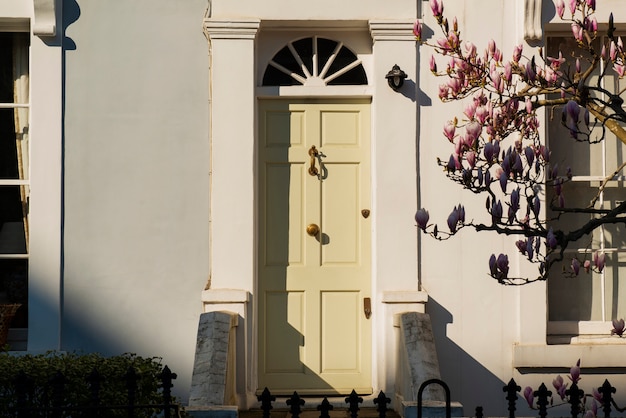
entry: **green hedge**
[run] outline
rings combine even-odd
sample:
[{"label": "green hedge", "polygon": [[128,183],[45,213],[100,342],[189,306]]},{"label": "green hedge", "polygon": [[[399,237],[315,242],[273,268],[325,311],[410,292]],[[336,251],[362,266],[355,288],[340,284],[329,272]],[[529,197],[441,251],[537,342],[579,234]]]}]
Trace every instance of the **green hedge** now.
[{"label": "green hedge", "polygon": [[[58,371],[65,377],[64,398],[64,405],[88,405],[91,396],[90,387],[86,379],[95,369],[103,378],[99,395],[101,405],[123,405],[128,403],[128,391],[124,377],[132,366],[138,377],[135,404],[162,404],[162,397],[160,389],[161,382],[158,376],[163,368],[160,357],[143,358],[133,354],[127,354],[107,358],[95,353],[89,354],[63,353],[50,352],[42,355],[14,355],[7,353],[0,353],[0,416],[14,416],[9,409],[17,405],[14,383],[16,377],[22,370],[32,381],[32,397],[29,401],[29,406],[42,406],[50,396],[50,380]],[[103,417],[127,416],[127,410],[108,410],[101,413]],[[136,416],[152,416],[154,411],[138,410]],[[81,414],[69,411],[62,416],[89,416],[89,413]],[[38,415],[31,414],[30,416],[46,416],[44,413]]]}]

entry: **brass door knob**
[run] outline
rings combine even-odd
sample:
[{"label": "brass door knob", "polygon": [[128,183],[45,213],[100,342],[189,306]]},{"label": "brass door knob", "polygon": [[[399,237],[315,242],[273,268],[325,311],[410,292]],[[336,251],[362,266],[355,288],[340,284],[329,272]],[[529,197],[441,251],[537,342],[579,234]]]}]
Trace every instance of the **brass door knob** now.
[{"label": "brass door knob", "polygon": [[320,230],[319,226],[313,223],[311,224],[310,224],[306,227],[306,231],[309,236],[316,236],[319,234]]}]

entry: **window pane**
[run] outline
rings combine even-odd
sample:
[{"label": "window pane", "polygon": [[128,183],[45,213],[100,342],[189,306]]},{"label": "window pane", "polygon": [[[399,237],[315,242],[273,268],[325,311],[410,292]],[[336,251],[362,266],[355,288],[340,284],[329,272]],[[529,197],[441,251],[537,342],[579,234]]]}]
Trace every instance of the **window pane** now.
[{"label": "window pane", "polygon": [[15,130],[14,119],[14,109],[0,109],[0,179],[19,179],[18,167],[17,150]]},{"label": "window pane", "polygon": [[27,194],[28,188],[24,186],[0,186],[0,254],[26,254],[27,252],[25,219],[27,196],[26,196],[23,204],[22,194]]},{"label": "window pane", "polygon": [[0,66],[0,102],[7,103],[12,103],[14,99],[13,88],[13,82],[14,82],[12,65],[13,59],[13,34],[9,33],[0,33],[0,63],[3,63]]},{"label": "window pane", "polygon": [[26,328],[28,321],[27,313],[28,293],[28,260],[24,259],[0,259],[0,303],[18,303],[22,305],[18,310],[11,324],[11,327],[18,328]]},{"label": "window pane", "polygon": [[[549,321],[571,321],[602,320],[601,287],[601,279],[600,275],[591,272],[588,274],[583,271],[576,277],[570,277],[559,273],[571,271],[570,266],[573,254],[569,254],[560,266],[554,266],[553,270],[555,274],[548,279],[548,291],[550,296],[549,307]],[[578,256],[581,260],[583,256]]]}]

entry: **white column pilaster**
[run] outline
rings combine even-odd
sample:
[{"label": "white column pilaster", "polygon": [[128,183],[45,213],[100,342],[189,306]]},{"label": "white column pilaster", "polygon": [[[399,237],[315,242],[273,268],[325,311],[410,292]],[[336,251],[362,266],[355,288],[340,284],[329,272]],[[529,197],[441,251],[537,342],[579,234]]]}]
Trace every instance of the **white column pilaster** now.
[{"label": "white column pilaster", "polygon": [[[374,89],[372,109],[373,125],[373,168],[374,172],[373,215],[375,222],[374,247],[374,285],[377,297],[377,309],[381,314],[376,317],[376,329],[383,330],[377,341],[385,341],[376,348],[375,357],[378,386],[387,393],[393,393],[394,386],[397,349],[393,331],[393,314],[400,310],[422,310],[426,296],[418,291],[417,246],[417,234],[414,218],[417,201],[417,48],[412,32],[413,20],[370,20],[369,27],[373,42],[374,71],[371,83]],[[385,76],[396,63],[407,75],[404,85],[396,92],[389,87]],[[400,302],[390,296],[398,293],[405,295]]]},{"label": "white column pilaster", "polygon": [[255,41],[260,24],[260,20],[223,20],[205,19],[204,24],[205,32],[209,38],[210,56],[210,116],[211,166],[210,219],[211,231],[210,254],[211,267],[210,288],[203,293],[204,311],[227,309],[240,315],[243,320],[237,330],[237,389],[240,407],[247,407],[247,396],[240,396],[251,391],[250,383],[253,379],[253,358],[251,354],[252,326],[249,310],[249,296],[254,290],[256,250],[256,152]]}]

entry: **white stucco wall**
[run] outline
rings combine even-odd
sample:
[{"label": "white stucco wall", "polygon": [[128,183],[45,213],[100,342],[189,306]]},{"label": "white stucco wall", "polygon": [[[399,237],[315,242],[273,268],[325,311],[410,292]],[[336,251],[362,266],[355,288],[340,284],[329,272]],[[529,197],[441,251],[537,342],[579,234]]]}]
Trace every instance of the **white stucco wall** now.
[{"label": "white stucco wall", "polygon": [[[426,309],[432,318],[443,379],[450,384],[454,400],[464,403],[465,413],[470,415],[476,405],[484,405],[487,414],[492,414],[495,406],[502,407],[505,399],[497,399],[503,385],[512,375],[512,348],[518,334],[518,289],[502,287],[488,276],[488,260],[491,253],[496,252],[509,240],[487,233],[476,234],[468,228],[449,241],[440,242],[423,235],[420,242],[421,283],[429,298]],[[447,179],[436,161],[437,156],[446,161],[453,149],[442,133],[444,124],[455,117],[462,117],[464,103],[442,104],[438,97],[438,85],[445,81],[430,74],[428,65],[432,50],[425,47],[420,47],[421,89],[423,93],[420,103],[420,187],[419,206],[429,209],[432,222],[439,224],[442,230],[447,230],[446,220],[453,207],[459,203],[465,206],[467,219],[481,219],[484,215],[484,198],[472,195]],[[523,10],[519,2],[503,1],[473,1],[470,8],[466,1],[444,1],[446,17],[451,20],[456,15],[463,39],[473,41],[482,52],[490,38],[496,40],[505,58],[511,55],[513,47],[523,41]],[[434,31],[433,42],[442,36],[429,7],[424,7],[424,18],[429,30]],[[445,69],[446,58],[438,57],[438,66]],[[484,10],[489,10],[489,18],[485,17]],[[507,15],[506,19],[494,18]],[[517,269],[513,260],[512,270]]]},{"label": "white stucco wall", "polygon": [[[546,346],[546,288],[544,282],[518,288],[501,286],[487,275],[489,254],[502,252],[509,253],[512,271],[533,275],[533,267],[521,260],[514,246],[515,237],[503,237],[490,233],[476,233],[468,228],[447,242],[436,242],[429,237],[420,237],[420,260],[421,284],[430,297],[426,309],[433,321],[443,379],[450,383],[453,396],[464,404],[465,414],[471,414],[476,406],[483,405],[487,415],[505,414],[506,400],[499,393],[512,376],[523,389],[528,384],[536,389],[541,382],[551,383],[557,374],[566,375],[579,357],[587,370],[580,387],[589,392],[606,378],[620,390],[626,382],[622,376],[623,366],[607,360],[617,354],[616,347],[594,345]],[[419,135],[420,141],[420,183],[419,206],[429,209],[432,221],[447,231],[446,220],[453,207],[460,203],[465,206],[467,218],[479,220],[485,217],[484,196],[476,197],[448,180],[435,161],[437,156],[446,161],[453,149],[442,133],[444,124],[455,116],[462,118],[464,103],[442,104],[438,98],[437,86],[444,81],[431,76],[428,65],[432,50],[422,47],[420,51],[420,87],[423,93],[420,103]],[[462,37],[475,43],[482,52],[490,38],[495,39],[506,60],[510,58],[514,46],[523,43],[527,54],[535,53],[524,40],[524,1],[477,1],[445,0],[446,17],[457,16]],[[559,22],[551,1],[543,1],[543,13],[544,31],[569,31],[570,27]],[[606,21],[609,10],[617,10],[616,23],[623,20],[621,3],[598,1],[597,19]],[[424,7],[424,17],[428,28],[434,31],[433,42],[442,35],[428,7]],[[525,402],[518,402],[518,412],[533,414],[524,407]],[[445,68],[447,60],[439,56],[439,68]]]},{"label": "white stucco wall", "polygon": [[208,92],[208,47],[201,27],[207,0],[176,2],[156,0],[91,2],[70,0],[64,3],[65,33],[64,243],[62,350],[100,351],[105,354],[133,352],[146,356],[159,356],[179,375],[174,388],[185,397],[190,383],[198,319],[201,310],[200,295],[208,279],[208,195],[209,191]]},{"label": "white stucco wall", "polygon": [[[255,88],[250,79],[263,73],[261,68],[254,68],[254,59],[264,62],[272,51],[255,49],[256,21],[260,23],[261,39],[280,38],[280,19],[288,19],[292,29],[308,35],[312,19],[331,33],[358,26],[357,44],[368,41],[369,22],[412,18],[421,2],[427,26],[439,34],[426,1],[362,1],[354,8],[351,2],[318,2],[308,8],[294,8],[291,2],[246,0],[213,2],[213,18],[242,21],[255,31],[246,41],[215,41],[213,54],[229,58],[214,65],[214,93],[234,101],[215,111],[214,136],[232,137],[232,142],[219,142],[219,149],[209,150],[209,48],[201,30],[206,0],[159,0],[109,1],[65,0],[64,5],[64,170],[61,349],[112,353],[133,352],[147,356],[160,356],[179,376],[174,388],[185,397],[190,382],[201,294],[209,277],[209,253],[220,259],[213,266],[214,286],[254,292],[255,248],[254,116]],[[385,292],[418,290],[418,277],[429,298],[426,309],[432,318],[443,379],[451,385],[453,399],[463,402],[468,416],[476,405],[484,405],[487,415],[505,414],[502,386],[513,376],[522,385],[552,380],[554,373],[519,373],[513,365],[534,366],[532,353],[561,367],[584,354],[592,365],[591,350],[568,348],[558,351],[545,345],[545,286],[539,283],[523,289],[502,287],[486,275],[489,254],[512,248],[514,240],[467,230],[447,243],[417,236],[412,217],[417,207],[428,208],[432,220],[443,225],[453,206],[462,202],[470,219],[484,216],[484,202],[446,180],[435,158],[449,156],[450,146],[440,133],[446,120],[462,113],[462,104],[441,105],[437,96],[438,81],[428,70],[429,51],[416,51],[411,42],[380,43],[364,50],[364,64],[372,81],[364,94],[373,95],[373,146],[375,244],[374,253],[374,319],[380,341],[388,341],[389,316],[383,316]],[[496,39],[506,58],[523,39],[523,0],[445,0],[446,15],[457,15],[463,36],[484,49],[489,38]],[[213,226],[213,235],[224,239],[238,232],[238,240],[223,241],[225,246],[209,247],[209,163],[211,150],[222,157],[214,163],[214,195],[235,199],[236,206],[220,198],[212,208],[214,219],[236,220]],[[382,76],[396,62],[416,85],[415,97],[391,92]],[[382,368],[390,366],[383,342],[374,347],[377,389],[390,383]],[[253,352],[252,323],[249,319],[245,345]],[[535,351],[515,352],[518,346],[539,346]],[[230,108],[247,112],[246,124]],[[554,13],[550,0],[544,2],[544,14]],[[400,102],[403,111],[386,114]],[[233,175],[231,161],[243,167]],[[586,378],[587,389],[600,377]],[[512,259],[512,270],[526,268]],[[621,0],[608,0],[615,10]],[[245,106],[232,99],[245,96]],[[243,364],[255,368],[250,356]],[[626,18],[618,12],[616,20],[624,22]],[[414,97],[418,102],[403,106]]]}]

